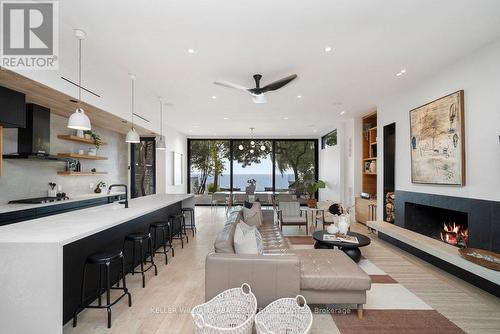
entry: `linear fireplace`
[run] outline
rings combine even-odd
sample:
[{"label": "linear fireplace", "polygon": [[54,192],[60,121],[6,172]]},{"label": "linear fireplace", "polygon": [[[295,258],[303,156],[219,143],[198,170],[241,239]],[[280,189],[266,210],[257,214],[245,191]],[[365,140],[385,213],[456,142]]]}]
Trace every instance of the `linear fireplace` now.
[{"label": "linear fireplace", "polygon": [[405,228],[413,231],[458,247],[467,247],[468,243],[468,214],[464,212],[435,207],[434,206],[418,204],[410,202],[405,202]]},{"label": "linear fireplace", "polygon": [[479,248],[500,253],[500,202],[439,195],[395,190],[395,225],[417,232],[432,238],[444,241],[459,247],[467,246],[474,248]]}]

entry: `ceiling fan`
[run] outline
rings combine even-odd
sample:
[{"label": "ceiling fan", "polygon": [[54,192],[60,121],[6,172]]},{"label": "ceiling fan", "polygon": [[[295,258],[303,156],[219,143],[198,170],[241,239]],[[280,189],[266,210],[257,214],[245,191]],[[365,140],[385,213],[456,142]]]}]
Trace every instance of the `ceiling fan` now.
[{"label": "ceiling fan", "polygon": [[242,90],[252,95],[254,103],[266,103],[267,101],[265,94],[266,92],[278,90],[289,83],[293,80],[297,78],[297,74],[293,74],[278,80],[267,85],[263,87],[260,87],[261,74],[254,74],[253,77],[256,84],[256,88],[248,88],[241,85],[225,81],[215,81],[214,84],[226,87],[231,88]]}]

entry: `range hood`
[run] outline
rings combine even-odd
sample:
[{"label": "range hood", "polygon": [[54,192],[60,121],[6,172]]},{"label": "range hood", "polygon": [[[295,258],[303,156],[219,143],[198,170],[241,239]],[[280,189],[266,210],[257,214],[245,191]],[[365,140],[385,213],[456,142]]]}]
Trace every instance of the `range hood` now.
[{"label": "range hood", "polygon": [[34,104],[26,104],[26,128],[18,128],[17,148],[17,152],[9,153],[3,155],[3,158],[8,159],[25,159],[48,160],[64,160],[58,157],[50,155],[50,109]]}]

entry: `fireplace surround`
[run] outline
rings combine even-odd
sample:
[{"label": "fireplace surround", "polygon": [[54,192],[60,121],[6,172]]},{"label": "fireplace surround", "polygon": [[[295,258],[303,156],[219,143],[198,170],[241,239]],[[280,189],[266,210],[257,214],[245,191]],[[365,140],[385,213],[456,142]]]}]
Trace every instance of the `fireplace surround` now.
[{"label": "fireplace surround", "polygon": [[436,239],[440,239],[440,235],[435,233],[438,227],[442,228],[444,223],[459,223],[464,225],[468,230],[468,247],[479,248],[488,250],[499,253],[500,251],[500,202],[430,194],[402,191],[396,191],[395,199],[395,225],[423,234]]}]

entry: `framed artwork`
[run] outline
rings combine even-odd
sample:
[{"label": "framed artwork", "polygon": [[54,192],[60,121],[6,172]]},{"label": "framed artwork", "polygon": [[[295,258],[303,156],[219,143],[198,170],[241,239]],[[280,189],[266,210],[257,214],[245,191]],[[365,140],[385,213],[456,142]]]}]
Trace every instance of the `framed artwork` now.
[{"label": "framed artwork", "polygon": [[465,159],[464,114],[464,91],[460,90],[410,111],[410,139],[411,161],[411,175],[412,183],[425,184],[454,185],[465,185]]}]

